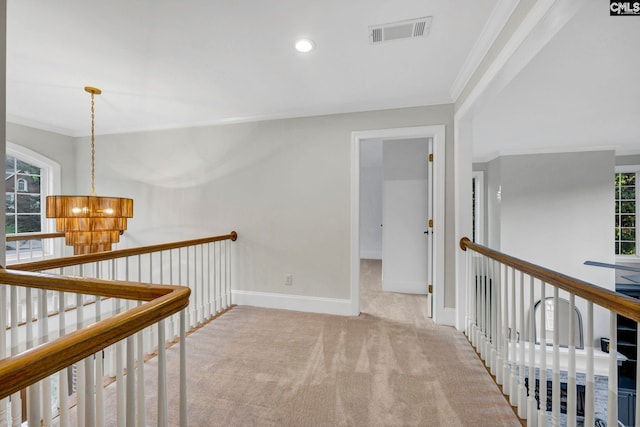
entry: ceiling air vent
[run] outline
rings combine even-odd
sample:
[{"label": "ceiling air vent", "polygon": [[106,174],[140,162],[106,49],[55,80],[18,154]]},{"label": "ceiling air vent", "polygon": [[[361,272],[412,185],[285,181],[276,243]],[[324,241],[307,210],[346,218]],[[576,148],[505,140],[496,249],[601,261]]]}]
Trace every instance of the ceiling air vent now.
[{"label": "ceiling air vent", "polygon": [[432,16],[419,18],[372,26],[369,27],[369,36],[370,44],[376,44],[389,41],[408,38],[424,37],[428,35],[431,24]]}]

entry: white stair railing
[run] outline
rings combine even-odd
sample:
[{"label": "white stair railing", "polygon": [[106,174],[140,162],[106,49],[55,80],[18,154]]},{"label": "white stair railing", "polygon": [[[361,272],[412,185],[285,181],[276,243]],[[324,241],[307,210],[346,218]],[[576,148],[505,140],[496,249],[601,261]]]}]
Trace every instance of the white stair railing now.
[{"label": "white stair railing", "polygon": [[[491,371],[521,418],[527,421],[527,426],[594,426],[599,418],[611,426],[618,426],[618,368],[625,358],[617,354],[617,318],[622,316],[636,323],[640,332],[640,301],[540,267],[473,243],[464,237],[459,244],[467,253],[467,311],[465,333]],[[594,305],[602,320],[608,323],[609,354],[594,347]],[[640,375],[636,369],[635,425],[640,426]],[[575,339],[581,336],[581,325],[575,321],[582,319],[575,314],[579,305],[585,312],[583,347]],[[496,367],[486,357],[487,348],[495,349]],[[538,303],[539,317],[535,308]],[[640,355],[637,348],[636,361]]]},{"label": "white stair railing", "polygon": [[[51,425],[54,421],[61,427],[68,426],[73,412],[78,426],[103,426],[106,418],[115,418],[117,425],[148,425],[150,415],[159,426],[168,425],[168,386],[166,378],[166,345],[178,340],[180,344],[180,406],[178,410],[179,425],[187,426],[186,354],[185,335],[188,330],[213,318],[231,306],[231,243],[238,235],[234,232],[228,235],[153,246],[13,265],[10,269],[51,273],[59,277],[84,277],[88,282],[106,280],[118,283],[147,283],[151,285],[185,284],[192,290],[188,307],[139,332],[113,344],[29,386],[24,403],[19,392],[0,400],[0,426]],[[0,334],[0,376],[5,356],[19,354],[31,346],[52,341],[127,312],[144,309],[148,304],[134,295],[120,294],[115,297],[99,292],[99,285],[70,290],[34,289],[27,287],[0,285],[0,325],[7,325],[7,334]],[[151,415],[145,407],[146,396],[157,392],[144,389],[144,360],[152,355],[158,358],[157,412]],[[109,401],[101,385],[115,381],[115,400]],[[22,419],[23,406],[27,409],[27,419]],[[83,285],[82,279],[68,279]]]}]

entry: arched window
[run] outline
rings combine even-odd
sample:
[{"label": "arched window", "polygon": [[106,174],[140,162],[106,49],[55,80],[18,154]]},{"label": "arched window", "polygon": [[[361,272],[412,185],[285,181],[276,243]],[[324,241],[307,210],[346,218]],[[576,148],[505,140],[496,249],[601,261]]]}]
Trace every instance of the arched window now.
[{"label": "arched window", "polygon": [[[5,229],[6,235],[25,233],[50,232],[49,223],[46,219],[44,209],[46,196],[54,193],[54,189],[59,191],[59,184],[60,168],[57,163],[29,149],[8,142],[6,143],[5,200],[6,214]],[[7,242],[7,256],[15,249],[15,242]]]}]

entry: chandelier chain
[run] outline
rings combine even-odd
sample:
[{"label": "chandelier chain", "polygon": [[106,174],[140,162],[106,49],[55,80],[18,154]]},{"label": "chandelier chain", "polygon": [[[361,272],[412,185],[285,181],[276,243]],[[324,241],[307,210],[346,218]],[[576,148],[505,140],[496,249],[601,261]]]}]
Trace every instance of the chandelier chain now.
[{"label": "chandelier chain", "polygon": [[96,196],[95,187],[95,139],[94,134],[95,120],[94,97],[94,92],[91,92],[91,195]]}]

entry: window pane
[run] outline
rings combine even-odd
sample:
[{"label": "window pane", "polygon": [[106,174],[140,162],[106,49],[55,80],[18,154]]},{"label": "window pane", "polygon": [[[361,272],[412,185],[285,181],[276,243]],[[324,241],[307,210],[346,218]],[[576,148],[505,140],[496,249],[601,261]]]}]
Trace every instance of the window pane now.
[{"label": "window pane", "polygon": [[15,213],[15,195],[11,193],[10,194],[6,194],[5,198],[6,200],[5,205],[6,209],[6,213]]},{"label": "window pane", "polygon": [[625,241],[635,241],[635,229],[633,228],[622,228],[620,234],[620,240]]},{"label": "window pane", "polygon": [[635,213],[635,202],[629,201],[625,202],[621,202],[621,212],[624,213]]},{"label": "window pane", "polygon": [[620,187],[621,189],[621,197],[622,199],[631,200],[635,200],[635,186],[623,186],[625,187]]},{"label": "window pane", "polygon": [[17,213],[35,213],[39,214],[41,212],[40,201],[40,195],[16,194],[17,202]]},{"label": "window pane", "polygon": [[34,175],[40,175],[40,168],[18,159],[16,163],[17,172],[22,173]]},{"label": "window pane", "polygon": [[6,176],[15,172],[15,158],[12,156],[7,156],[5,165],[6,169]]},{"label": "window pane", "polygon": [[635,227],[635,215],[623,215],[619,216],[620,220],[618,222],[618,216],[616,219],[616,225],[624,227]]},{"label": "window pane", "polygon": [[16,232],[15,229],[15,215],[8,215],[10,214],[6,215],[6,223],[5,230],[6,234],[13,234]]},{"label": "window pane", "polygon": [[635,185],[636,179],[636,175],[633,171],[629,173],[620,173],[616,174],[616,186],[633,185]]},{"label": "window pane", "polygon": [[17,218],[17,223],[18,233],[36,232],[40,232],[41,228],[41,217],[38,213],[38,215],[19,215]]},{"label": "window pane", "polygon": [[620,254],[625,255],[634,255],[636,254],[635,247],[635,242],[622,242],[620,243],[621,251],[620,249]]}]

